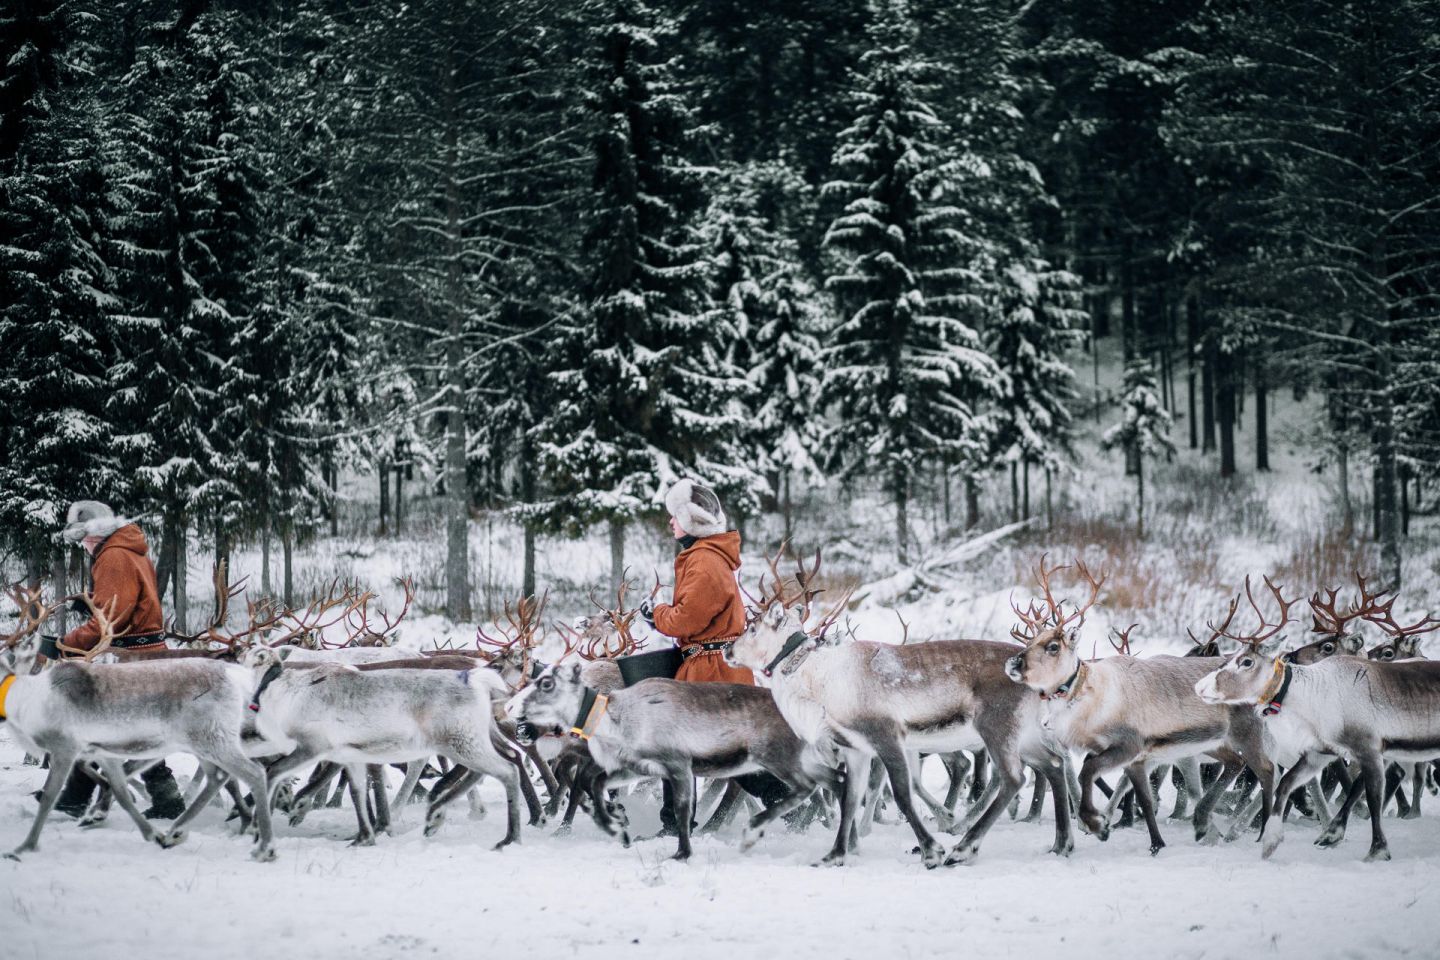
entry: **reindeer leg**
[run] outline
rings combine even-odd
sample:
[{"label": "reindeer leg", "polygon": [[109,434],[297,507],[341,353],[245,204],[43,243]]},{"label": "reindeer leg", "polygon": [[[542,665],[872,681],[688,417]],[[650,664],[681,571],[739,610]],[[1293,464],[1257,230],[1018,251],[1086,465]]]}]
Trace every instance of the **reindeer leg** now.
[{"label": "reindeer leg", "polygon": [[[841,799],[839,825],[835,841],[830,852],[825,855],[820,862],[824,864],[843,865],[847,854],[851,847],[853,826],[864,796],[870,762],[870,757],[861,751],[853,749],[842,750],[842,756],[845,769],[844,788]],[[860,775],[863,768],[865,776]]]},{"label": "reindeer leg", "polygon": [[428,757],[406,764],[406,776],[390,803],[394,816],[397,821],[403,818],[404,811],[414,795],[421,776],[428,763]]},{"label": "reindeer leg", "polygon": [[937,829],[943,831],[954,825],[954,818],[950,811],[927,791],[923,784],[923,765],[924,757],[917,753],[907,751],[907,758],[911,771],[911,781],[914,794],[930,811],[936,822]]},{"label": "reindeer leg", "polygon": [[887,772],[892,793],[899,809],[909,823],[918,842],[922,861],[928,870],[939,866],[945,855],[945,850],[929,831],[916,811],[914,805],[910,768],[906,752],[901,741],[898,729],[877,724],[864,732]]},{"label": "reindeer leg", "polygon": [[201,760],[199,769],[204,775],[203,785],[200,791],[178,818],[174,820],[169,830],[157,838],[157,842],[163,847],[171,847],[183,842],[187,834],[184,827],[196,817],[218,793],[222,785],[230,782],[230,778],[211,763]]},{"label": "reindeer leg", "polygon": [[1086,757],[1080,773],[1081,795],[1080,819],[1089,831],[1102,841],[1108,840],[1110,832],[1109,823],[1102,820],[1093,800],[1093,785],[1101,772],[1125,765],[1138,753],[1138,745],[1129,740],[1122,740],[1097,753],[1093,753]]},{"label": "reindeer leg", "polygon": [[373,794],[373,820],[376,831],[389,834],[391,822],[391,812],[388,800],[388,795],[384,764],[373,764],[368,766],[368,781]]},{"label": "reindeer leg", "polygon": [[1067,765],[1062,757],[1051,755],[1033,759],[1032,765],[1045,776],[1049,784],[1050,792],[1054,799],[1055,831],[1055,840],[1049,852],[1056,855],[1068,857],[1073,851],[1073,837],[1071,825],[1072,816],[1071,803],[1067,794]]},{"label": "reindeer leg", "polygon": [[672,792],[672,811],[675,817],[678,849],[671,859],[682,861],[688,860],[692,854],[691,837],[691,827],[693,818],[694,790],[694,778],[688,763],[669,769],[665,778],[669,784]]},{"label": "reindeer leg", "polygon": [[554,772],[538,751],[534,743],[522,747],[524,753],[539,772],[548,794],[553,796],[559,787],[558,781]]},{"label": "reindeer leg", "polygon": [[719,788],[722,792],[721,798],[706,823],[697,832],[702,835],[715,833],[722,829],[732,821],[742,801],[744,790],[734,778],[715,782],[711,789]]},{"label": "reindeer leg", "polygon": [[[1282,777],[1274,795],[1278,797],[1288,797],[1292,791],[1305,785],[1326,766],[1328,759],[1322,759],[1314,754],[1307,753],[1292,767]],[[1267,859],[1273,854],[1283,840],[1284,817],[1279,815],[1272,815],[1267,822],[1261,836],[1262,848],[1262,858]]]},{"label": "reindeer leg", "polygon": [[1424,786],[1424,776],[1421,763],[1410,764],[1411,786],[1411,802],[1409,810],[1401,818],[1406,819],[1418,819],[1421,815],[1421,798]]},{"label": "reindeer leg", "polygon": [[1314,842],[1318,847],[1332,847],[1339,844],[1344,838],[1348,824],[1348,820],[1365,787],[1365,780],[1362,776],[1353,778],[1341,807],[1332,821],[1328,822]]},{"label": "reindeer leg", "polygon": [[1211,830],[1211,821],[1214,808],[1225,791],[1239,774],[1243,764],[1238,755],[1228,751],[1217,751],[1221,764],[1220,772],[1197,804],[1193,820],[1196,841],[1200,843],[1213,843],[1220,838],[1219,833]]},{"label": "reindeer leg", "polygon": [[39,802],[39,807],[31,827],[24,841],[11,852],[5,855],[8,859],[19,860],[21,854],[37,851],[39,838],[44,824],[56,802],[76,760],[75,753],[52,748],[50,755],[50,765]]},{"label": "reindeer leg", "polygon": [[961,751],[957,751],[942,756],[942,760],[949,774],[950,780],[943,806],[951,813],[951,824],[955,823],[953,814],[965,788],[965,778],[969,771],[971,764],[969,758]]},{"label": "reindeer leg", "polygon": [[[804,785],[785,780],[785,785],[789,793],[750,818],[742,835],[740,846],[742,852],[750,850],[763,835],[766,828],[769,824],[800,806],[813,793],[814,785]],[[778,776],[779,771],[769,771]]]},{"label": "reindeer leg", "polygon": [[1373,750],[1359,754],[1361,769],[1364,778],[1367,799],[1371,809],[1372,844],[1365,858],[1365,862],[1380,861],[1387,861],[1391,859],[1387,840],[1383,831],[1383,816],[1379,813],[1383,808],[1383,795],[1386,773],[1384,763],[1379,753]]},{"label": "reindeer leg", "polygon": [[1155,814],[1155,804],[1148,775],[1143,761],[1139,761],[1126,766],[1125,771],[1142,814],[1145,820],[1151,843],[1150,850],[1152,856],[1156,856],[1165,844],[1158,827]]},{"label": "reindeer leg", "polygon": [[374,827],[370,819],[366,795],[367,791],[368,775],[363,764],[345,764],[343,768],[348,790],[356,815],[358,830],[357,834],[351,841],[350,846],[373,846],[375,842]]},{"label": "reindeer leg", "polygon": [[994,749],[986,749],[992,761],[993,771],[991,779],[993,798],[982,814],[944,859],[945,865],[970,864],[977,858],[980,846],[984,838],[1018,793],[1024,778],[1024,765],[1017,752],[1009,748],[1009,742],[993,737],[987,743]]},{"label": "reindeer leg", "polygon": [[1041,817],[1048,783],[1048,778],[1037,768],[1034,772],[1034,778],[1033,791],[1030,805],[1026,815],[1022,818],[1021,822],[1030,823],[1038,821]]},{"label": "reindeer leg", "polygon": [[119,760],[108,758],[100,758],[99,764],[116,800],[137,825],[146,842],[158,842],[160,836],[143,816],[130,797],[123,765]]}]

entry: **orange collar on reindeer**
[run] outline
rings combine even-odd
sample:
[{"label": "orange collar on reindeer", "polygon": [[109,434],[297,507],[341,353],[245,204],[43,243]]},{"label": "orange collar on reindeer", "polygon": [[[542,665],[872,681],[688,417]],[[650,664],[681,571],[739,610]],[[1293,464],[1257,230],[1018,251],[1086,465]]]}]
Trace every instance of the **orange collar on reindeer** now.
[{"label": "orange collar on reindeer", "polygon": [[5,708],[9,692],[16,679],[16,674],[11,674],[0,680],[0,719],[4,719],[7,716]]},{"label": "orange collar on reindeer", "polygon": [[575,723],[569,730],[571,735],[587,742],[591,738],[608,708],[608,697],[597,693],[594,689],[586,687]]}]

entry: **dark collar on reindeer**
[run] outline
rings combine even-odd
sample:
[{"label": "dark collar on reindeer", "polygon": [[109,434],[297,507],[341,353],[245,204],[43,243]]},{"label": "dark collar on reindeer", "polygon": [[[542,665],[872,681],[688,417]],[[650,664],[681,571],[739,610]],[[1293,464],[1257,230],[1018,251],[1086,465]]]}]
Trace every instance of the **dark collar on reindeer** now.
[{"label": "dark collar on reindeer", "polygon": [[1274,673],[1265,690],[1257,700],[1257,705],[1262,716],[1273,716],[1281,712],[1284,700],[1292,681],[1293,671],[1289,663],[1282,658],[1276,660]]},{"label": "dark collar on reindeer", "polygon": [[811,638],[803,631],[797,630],[788,637],[777,654],[762,670],[763,675],[767,677],[772,676],[772,672]]},{"label": "dark collar on reindeer", "polygon": [[265,690],[281,673],[283,668],[281,663],[277,662],[270,665],[264,673],[248,705],[248,709],[253,712],[258,712],[260,708],[260,696]]},{"label": "dark collar on reindeer", "polygon": [[1043,690],[1039,691],[1039,695],[1042,700],[1061,699],[1074,699],[1083,682],[1086,665],[1084,661],[1080,661],[1071,676],[1052,692],[1048,693]]},{"label": "dark collar on reindeer", "polygon": [[608,708],[608,697],[600,694],[593,688],[585,686],[576,720],[568,732],[573,736],[585,741],[589,740]]}]

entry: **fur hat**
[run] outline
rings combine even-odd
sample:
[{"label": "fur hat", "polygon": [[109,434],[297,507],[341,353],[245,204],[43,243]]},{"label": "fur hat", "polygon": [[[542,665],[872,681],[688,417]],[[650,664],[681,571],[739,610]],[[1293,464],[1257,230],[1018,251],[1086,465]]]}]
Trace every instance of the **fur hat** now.
[{"label": "fur hat", "polygon": [[88,500],[74,502],[69,508],[66,525],[61,532],[62,538],[78,543],[88,537],[107,537],[132,521],[121,517],[117,517],[109,506],[101,502]]},{"label": "fur hat", "polygon": [[682,479],[671,487],[665,495],[665,505],[670,515],[676,519],[685,533],[695,537],[707,537],[725,532],[727,528],[725,515],[717,496],[711,489],[687,479]]}]

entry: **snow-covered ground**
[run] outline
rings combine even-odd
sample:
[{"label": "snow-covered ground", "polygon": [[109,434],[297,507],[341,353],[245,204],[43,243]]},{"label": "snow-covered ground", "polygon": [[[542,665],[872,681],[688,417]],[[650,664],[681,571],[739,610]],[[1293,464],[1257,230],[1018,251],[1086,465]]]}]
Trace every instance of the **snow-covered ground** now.
[{"label": "snow-covered ground", "polygon": [[[822,826],[802,835],[771,833],[750,854],[739,853],[735,832],[699,839],[689,864],[670,862],[674,842],[654,838],[624,849],[584,822],[569,836],[553,836],[553,827],[526,829],[522,845],[496,853],[490,848],[503,832],[503,799],[491,783],[488,818],[474,822],[458,811],[435,838],[421,837],[419,806],[372,849],[346,845],[354,823],[348,810],[319,810],[298,828],[279,826],[278,862],[256,865],[216,809],[205,814],[184,844],[168,851],[144,844],[122,813],[93,831],[57,817],[46,827],[40,851],[19,863],[0,860],[0,955],[9,960],[100,957],[193,958],[588,957],[785,958],[1028,957],[1328,957],[1436,956],[1440,935],[1440,809],[1417,821],[1386,820],[1395,861],[1365,865],[1369,825],[1357,819],[1345,844],[1328,852],[1312,846],[1313,823],[1293,823],[1275,860],[1263,862],[1250,839],[1213,847],[1195,845],[1182,823],[1167,826],[1168,849],[1151,859],[1143,828],[1116,831],[1106,844],[1082,834],[1067,861],[1047,855],[1053,825],[999,821],[975,866],[927,871],[908,852],[914,839],[904,825],[878,824],[850,864],[839,868],[813,867],[831,839]],[[10,848],[22,837],[35,807],[27,794],[44,780],[0,729],[0,846]],[[626,801],[638,828],[655,828],[654,801],[639,796]]]}]

